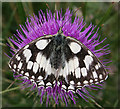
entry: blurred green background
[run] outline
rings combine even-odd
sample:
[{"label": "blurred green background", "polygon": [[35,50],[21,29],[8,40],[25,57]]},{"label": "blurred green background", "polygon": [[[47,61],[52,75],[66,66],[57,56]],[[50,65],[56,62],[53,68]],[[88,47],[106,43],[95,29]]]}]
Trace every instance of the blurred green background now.
[{"label": "blurred green background", "polygon": [[[2,51],[2,91],[0,94],[2,93],[2,103],[3,107],[37,107],[46,106],[44,105],[40,105],[38,99],[38,103],[33,102],[34,96],[31,96],[29,99],[27,95],[26,97],[27,90],[13,89],[18,86],[17,82],[10,86],[10,84],[14,81],[13,74],[9,68],[8,66],[9,58],[3,53],[5,52],[9,55],[11,56],[9,52],[9,48],[10,47],[6,46],[7,41],[9,44],[9,37],[16,33],[16,29],[19,29],[19,24],[24,24],[28,16],[33,14],[34,13],[38,16],[38,12],[41,8],[45,13],[47,8],[48,9],[49,9],[53,12],[55,12],[55,9],[63,9],[63,13],[65,13],[65,10],[69,7],[70,9],[76,11],[79,7],[79,10],[75,13],[77,13],[79,17],[83,16],[85,21],[86,21],[86,27],[92,22],[93,25],[98,25],[96,26],[100,27],[99,34],[101,36],[101,40],[107,37],[107,39],[102,46],[109,43],[111,52],[106,58],[112,60],[112,63],[108,64],[108,66],[110,66],[109,74],[109,78],[106,80],[102,90],[95,91],[89,92],[95,95],[95,101],[87,102],[80,98],[79,97],[78,102],[75,106],[72,102],[67,106],[78,107],[93,107],[97,108],[108,107],[118,107],[119,102],[118,97],[118,76],[119,78],[118,71],[118,67],[120,67],[120,61],[118,58],[118,40],[120,41],[118,38],[118,3],[104,3],[88,2],[84,3],[84,2],[79,3],[81,2],[76,3],[72,2],[66,2],[62,3],[62,2],[53,3],[49,2],[50,3],[44,2],[45,3],[39,2],[18,2],[14,3],[14,2],[9,3],[5,2],[3,3],[2,4],[2,37],[1,41]],[[56,105],[54,104],[50,106],[54,107]],[[65,106],[64,104],[60,104],[60,106]],[[13,88],[12,92],[10,90]]]}]

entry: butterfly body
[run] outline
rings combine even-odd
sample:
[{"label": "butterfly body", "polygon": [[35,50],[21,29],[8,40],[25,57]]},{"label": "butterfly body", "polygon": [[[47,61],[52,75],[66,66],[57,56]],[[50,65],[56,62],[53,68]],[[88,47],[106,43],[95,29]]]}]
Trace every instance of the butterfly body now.
[{"label": "butterfly body", "polygon": [[66,37],[60,34],[57,35],[52,37],[52,39],[51,43],[53,47],[52,51],[51,52],[50,60],[51,66],[57,70],[61,68],[64,68],[65,64],[65,49],[67,45],[67,42]]},{"label": "butterfly body", "polygon": [[34,83],[39,87],[43,86],[46,87],[53,87],[57,80],[58,86],[62,81],[62,89],[63,89],[67,91],[73,90],[71,91],[77,91],[77,89],[81,88],[88,85],[100,83],[101,82],[107,78],[107,74],[103,66],[94,54],[83,44],[78,40],[68,36],[66,36],[62,33],[58,32],[57,34],[53,35],[47,35],[36,39],[31,42],[17,52],[10,61],[9,64],[10,67],[13,71],[23,75],[23,77],[27,78],[28,79]]}]

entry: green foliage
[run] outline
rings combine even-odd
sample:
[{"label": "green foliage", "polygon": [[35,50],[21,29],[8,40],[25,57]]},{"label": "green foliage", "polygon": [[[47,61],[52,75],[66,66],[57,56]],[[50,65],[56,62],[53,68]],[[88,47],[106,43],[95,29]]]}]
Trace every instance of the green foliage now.
[{"label": "green foliage", "polygon": [[[3,106],[4,107],[39,107],[46,106],[45,102],[43,105],[39,104],[39,99],[38,97],[36,101],[32,100],[35,98],[35,94],[34,94],[29,98],[26,97],[27,90],[20,90],[17,82],[11,85],[11,84],[14,80],[13,76],[11,75],[13,74],[8,67],[8,64],[9,58],[3,54],[6,52],[9,56],[9,47],[5,45],[7,41],[9,44],[10,42],[8,38],[8,37],[12,36],[15,32],[16,34],[16,29],[19,29],[19,24],[21,24],[25,25],[26,18],[34,12],[38,16],[38,12],[41,8],[45,13],[46,9],[50,8],[52,12],[55,12],[55,9],[59,9],[63,8],[63,12],[65,12],[65,9],[69,7],[72,10],[76,9],[76,11],[79,7],[79,10],[75,13],[77,13],[79,18],[83,16],[85,21],[86,21],[86,28],[92,21],[92,24],[97,25],[96,28],[97,30],[97,27],[100,27],[99,36],[100,34],[102,40],[106,37],[107,37],[107,39],[104,43],[104,45],[108,43],[110,44],[110,47],[111,53],[107,58],[113,61],[109,65],[111,69],[108,70],[110,74],[109,73],[109,78],[106,80],[104,85],[103,86],[103,90],[93,91],[94,90],[88,91],[96,98],[94,99],[90,99],[89,102],[85,102],[81,97],[77,100],[77,104],[73,106],[73,102],[71,100],[68,106],[73,107],[80,107],[78,108],[85,107],[92,107],[97,108],[110,107],[114,107],[114,108],[118,107],[119,102],[118,97],[118,75],[119,77],[118,70],[118,64],[120,69],[120,59],[118,62],[118,14],[117,3],[111,4],[113,3],[93,3],[91,2],[83,3],[78,2],[78,3],[73,2],[69,3],[70,2],[60,3],[52,3],[48,2],[48,7],[44,1],[44,3],[40,2],[33,2],[35,3],[29,2],[20,2],[16,3],[13,2],[9,3],[2,3],[2,20],[3,18],[2,24],[2,44],[1,44],[3,52],[2,59],[2,86],[3,86],[2,90],[3,90],[0,94],[2,94]],[[51,107],[59,107],[54,104],[49,106]],[[59,105],[60,106],[65,106],[61,101]]]}]

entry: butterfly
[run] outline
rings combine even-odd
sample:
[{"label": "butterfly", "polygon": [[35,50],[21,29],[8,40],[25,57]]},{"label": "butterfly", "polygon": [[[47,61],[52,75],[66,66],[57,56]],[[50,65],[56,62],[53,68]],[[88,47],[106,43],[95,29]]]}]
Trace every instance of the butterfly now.
[{"label": "butterfly", "polygon": [[96,84],[103,82],[107,77],[108,75],[104,67],[97,57],[82,43],[78,40],[72,37],[68,36],[67,36],[61,31],[60,30],[57,34],[53,35],[45,35],[34,40],[26,45],[17,52],[11,59],[9,63],[9,67],[15,72],[22,75],[23,77],[28,79],[32,82],[36,84],[37,87],[46,87],[44,88],[50,87],[54,87],[55,83],[57,82],[58,86],[62,81],[62,85],[61,88],[66,91],[71,91],[76,92],[77,90],[89,85]]}]

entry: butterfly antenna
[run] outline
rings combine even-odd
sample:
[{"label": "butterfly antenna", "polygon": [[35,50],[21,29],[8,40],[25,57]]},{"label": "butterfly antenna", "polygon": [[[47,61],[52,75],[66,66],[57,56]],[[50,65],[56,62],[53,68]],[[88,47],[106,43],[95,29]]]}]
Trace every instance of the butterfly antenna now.
[{"label": "butterfly antenna", "polygon": [[61,26],[58,31],[58,34],[63,33],[62,28]]},{"label": "butterfly antenna", "polygon": [[50,8],[47,2],[46,4],[47,7],[50,11]]}]

